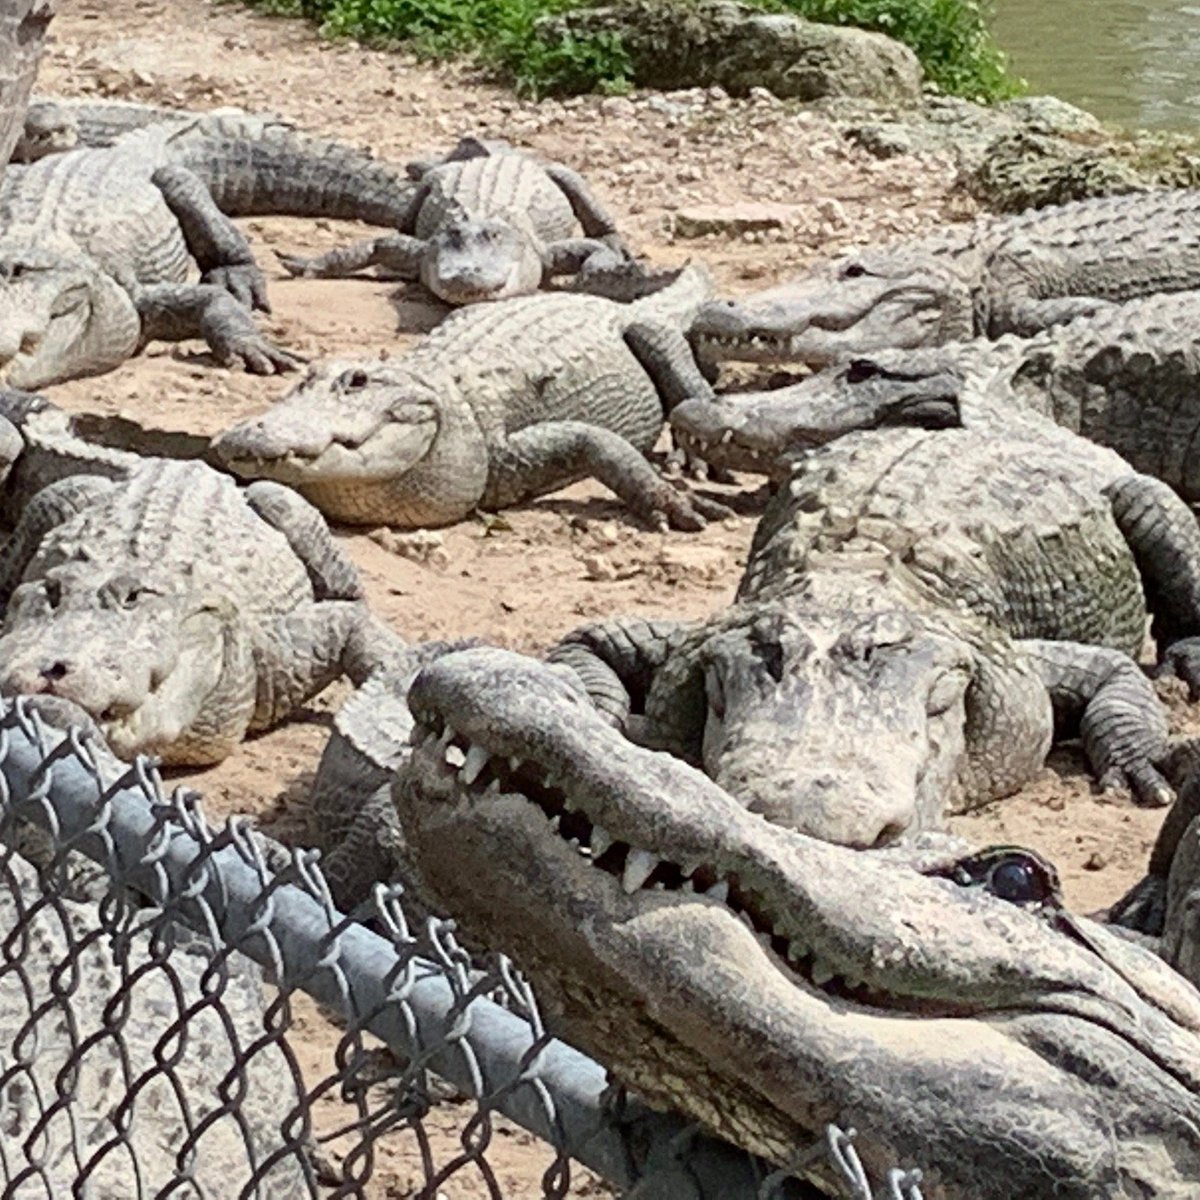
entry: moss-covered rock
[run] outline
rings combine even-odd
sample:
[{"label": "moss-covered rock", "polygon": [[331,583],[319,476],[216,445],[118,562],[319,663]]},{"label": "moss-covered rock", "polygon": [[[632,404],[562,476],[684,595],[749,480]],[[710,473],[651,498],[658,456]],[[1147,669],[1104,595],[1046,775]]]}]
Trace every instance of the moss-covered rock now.
[{"label": "moss-covered rock", "polygon": [[764,87],[778,96],[808,101],[829,96],[864,96],[896,104],[915,103],[921,94],[922,72],[916,57],[907,47],[883,35],[852,28],[813,23],[789,14],[757,11],[737,0],[620,0],[608,6],[573,10],[538,22],[537,33],[549,44],[590,39],[600,35],[618,36],[630,61],[634,84],[666,90],[700,86],[720,86],[732,95],[745,95],[754,87]]}]

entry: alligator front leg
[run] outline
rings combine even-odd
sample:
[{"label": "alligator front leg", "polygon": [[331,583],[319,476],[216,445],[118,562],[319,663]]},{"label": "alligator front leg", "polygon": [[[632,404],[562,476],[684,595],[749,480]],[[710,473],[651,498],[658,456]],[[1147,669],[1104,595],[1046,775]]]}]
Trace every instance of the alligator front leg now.
[{"label": "alligator front leg", "polygon": [[580,680],[596,708],[616,727],[626,729],[633,708],[642,710],[654,675],[665,661],[673,646],[675,633],[695,627],[694,623],[627,617],[592,623],[571,631],[545,656],[548,663],[570,668]]},{"label": "alligator front leg", "polygon": [[0,557],[0,610],[6,605],[44,539],[53,530],[96,503],[112,489],[114,481],[98,476],[77,475],[61,479],[40,489],[27,503]]},{"label": "alligator front leg", "polygon": [[543,168],[566,197],[580,225],[587,237],[601,240],[611,249],[628,257],[628,251],[619,235],[613,218],[604,208],[581,175],[560,163],[546,163]]},{"label": "alligator front leg", "polygon": [[321,513],[295,490],[273,481],[255,481],[248,485],[243,493],[249,507],[266,522],[284,535],[290,547],[306,568],[317,600],[359,600],[363,598],[363,589],[357,568],[334,539]]},{"label": "alligator front leg", "polygon": [[340,677],[347,676],[357,686],[376,670],[384,669],[408,650],[402,638],[372,615],[362,601],[327,600],[305,605],[271,623],[263,630],[255,646],[257,685],[255,709],[250,728],[257,731],[275,724]]},{"label": "alligator front leg", "polygon": [[262,336],[248,310],[236,301],[230,293],[212,285],[157,284],[130,288],[141,322],[141,346],[154,340],[175,341],[197,338],[205,340],[220,363],[229,366],[239,361],[249,373],[263,375],[286,372],[294,369],[304,361],[301,357],[274,346]]},{"label": "alligator front leg", "polygon": [[588,238],[570,238],[547,243],[543,248],[544,262],[544,281],[560,276],[573,275],[582,276],[577,290],[586,290],[586,279],[591,276],[603,277],[606,271],[623,268],[630,260],[601,241]]},{"label": "alligator front leg", "polygon": [[397,233],[354,243],[344,247],[339,247],[312,258],[282,253],[277,255],[281,265],[292,277],[315,278],[347,278],[370,267],[380,267],[391,276],[402,280],[411,281],[419,279],[421,262],[428,245],[427,241],[407,234]]},{"label": "alligator front leg", "polygon": [[504,445],[491,452],[488,480],[482,504],[486,508],[504,508],[553,491],[584,478],[594,477],[618,495],[636,514],[662,531],[669,527],[698,532],[709,520],[731,515],[724,505],[675,488],[661,477],[632,444],[614,432],[579,421],[544,422],[509,435]]},{"label": "alligator front leg", "polygon": [[1153,618],[1151,630],[1156,641],[1163,672],[1175,674],[1188,684],[1193,700],[1200,697],[1200,528],[1191,509],[1167,484],[1147,476],[1132,474],[1118,480],[1105,489],[1116,520],[1134,556]]},{"label": "alligator front leg", "polygon": [[222,288],[247,307],[266,311],[270,310],[265,278],[255,261],[249,243],[229,218],[219,209],[202,180],[184,167],[174,165],[159,168],[151,178],[179,223],[189,250],[200,267],[203,283]]},{"label": "alligator front leg", "polygon": [[1131,657],[1112,649],[1070,642],[1028,639],[1017,644],[1033,658],[1053,703],[1056,728],[1069,734],[1078,729],[1086,755],[1103,788],[1128,786],[1139,803],[1152,806],[1171,804],[1175,793],[1159,769],[1169,756],[1167,718],[1149,680]]},{"label": "alligator front leg", "polygon": [[1053,326],[1063,324],[1082,317],[1089,317],[1113,307],[1112,303],[1101,298],[1085,297],[1068,297],[1064,298],[1035,299],[1031,298],[1011,301],[994,314],[989,324],[989,333],[993,338],[1009,333],[1028,338],[1034,336]]}]

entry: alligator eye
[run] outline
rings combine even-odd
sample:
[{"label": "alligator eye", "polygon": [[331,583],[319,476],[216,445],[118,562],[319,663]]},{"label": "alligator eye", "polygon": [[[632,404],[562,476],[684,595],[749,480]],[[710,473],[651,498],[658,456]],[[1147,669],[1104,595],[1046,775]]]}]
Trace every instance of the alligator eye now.
[{"label": "alligator eye", "polygon": [[61,585],[57,580],[49,579],[45,581],[44,587],[45,597],[47,602],[52,609],[58,608],[61,603],[62,597]]},{"label": "alligator eye", "polygon": [[868,273],[866,269],[861,263],[853,262],[846,265],[842,270],[841,274],[842,278],[855,278],[864,276]]},{"label": "alligator eye", "polygon": [[359,369],[355,369],[344,374],[341,381],[343,386],[346,390],[360,390],[368,386],[369,382],[369,377],[366,371]]},{"label": "alligator eye", "polygon": [[962,886],[981,887],[1001,899],[1016,905],[1041,905],[1056,902],[1060,891],[1057,872],[1050,863],[1030,851],[997,847],[959,861],[954,873],[955,880]]},{"label": "alligator eye", "polygon": [[851,362],[846,369],[845,378],[850,384],[856,384],[881,375],[883,370],[876,364],[866,359],[858,359]]}]

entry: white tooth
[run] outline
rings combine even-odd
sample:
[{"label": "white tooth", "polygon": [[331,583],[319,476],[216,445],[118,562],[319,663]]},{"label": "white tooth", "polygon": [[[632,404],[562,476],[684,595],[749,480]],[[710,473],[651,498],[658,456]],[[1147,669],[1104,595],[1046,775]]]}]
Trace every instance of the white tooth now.
[{"label": "white tooth", "polygon": [[766,949],[771,949],[771,936],[765,932],[761,932],[756,935],[758,943]]},{"label": "white tooth", "polygon": [[653,854],[643,850],[631,848],[628,855],[624,869],[622,883],[624,891],[628,894],[632,894],[642,887],[658,865],[658,861]]},{"label": "white tooth", "polygon": [[444,752],[456,736],[456,732],[451,726],[446,725],[442,732],[438,737],[439,750]]},{"label": "white tooth", "polygon": [[743,911],[738,914],[738,918],[745,927],[753,934],[757,934],[757,931],[749,914]]},{"label": "white tooth", "polygon": [[825,963],[818,959],[813,962],[811,974],[814,983],[818,986],[823,986],[827,984],[836,977],[836,973]]},{"label": "white tooth", "polygon": [[466,754],[464,763],[460,773],[460,778],[469,786],[474,783],[487,764],[489,755],[481,745],[471,744]]},{"label": "white tooth", "polygon": [[696,859],[685,860],[679,863],[680,874],[686,879],[692,877],[702,864],[700,860]]},{"label": "white tooth", "polygon": [[798,939],[794,939],[788,944],[787,957],[790,962],[799,963],[804,959],[807,953],[807,947]]},{"label": "white tooth", "polygon": [[695,894],[695,887],[692,879],[686,880],[682,886],[681,892]]},{"label": "white tooth", "polygon": [[484,794],[490,797],[499,796],[501,792],[501,787],[499,779],[493,778],[486,788]]},{"label": "white tooth", "polygon": [[515,756],[510,756],[508,762],[510,771],[514,773],[518,771],[521,765],[521,760]]},{"label": "white tooth", "polygon": [[609,833],[600,826],[595,825],[592,830],[590,844],[593,856],[598,858],[612,845],[613,839]]},{"label": "white tooth", "polygon": [[466,757],[462,749],[455,745],[450,745],[445,748],[444,757],[446,764],[455,768],[460,768],[465,764]]},{"label": "white tooth", "polygon": [[557,833],[559,830],[561,819],[561,814],[557,814],[551,818],[549,823],[551,831]]},{"label": "white tooth", "polygon": [[726,429],[720,439],[720,444],[724,445],[727,444],[733,440],[733,433],[732,429]]},{"label": "white tooth", "polygon": [[729,885],[727,881],[721,880],[709,888],[705,894],[708,897],[718,901],[723,904],[727,903],[729,892]]}]

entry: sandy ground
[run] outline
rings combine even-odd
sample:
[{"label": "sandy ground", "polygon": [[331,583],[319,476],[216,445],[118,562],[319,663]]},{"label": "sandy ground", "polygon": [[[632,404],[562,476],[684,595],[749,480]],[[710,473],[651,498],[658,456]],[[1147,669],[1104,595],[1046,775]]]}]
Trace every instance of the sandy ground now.
[{"label": "sandy ground", "polygon": [[[702,92],[533,104],[518,100],[457,68],[430,69],[403,56],[323,43],[305,25],[193,0],[73,0],[62,5],[41,79],[41,92],[103,95],[203,108],[226,104],[277,111],[317,131],[362,144],[397,162],[446,147],[465,131],[503,136],[584,170],[635,246],[663,265],[703,256],[730,294],[778,282],[820,254],[970,214],[969,202],[946,195],[954,173],[944,160],[903,158],[881,163],[844,144],[827,121],[764,96],[738,103]],[[499,525],[470,520],[444,532],[445,564],[428,566],[398,555],[365,532],[337,532],[361,569],[375,608],[409,639],[474,634],[517,649],[536,652],[585,619],[609,613],[700,617],[731,598],[762,498],[749,480],[733,499],[739,515],[698,535],[646,533],[597,485],[582,485],[508,513]],[[954,823],[972,841],[1031,843],[1059,864],[1071,902],[1085,910],[1108,903],[1139,877],[1161,816],[1096,794],[1077,754],[1065,750],[1026,792]],[[280,342],[310,356],[392,356],[440,315],[412,292],[378,281],[290,281],[277,266],[272,250],[318,251],[365,232],[357,225],[280,219],[245,222],[271,282],[274,313],[266,327]],[[52,389],[53,400],[84,411],[122,412],[162,427],[210,433],[271,403],[289,384],[216,368],[199,345],[156,349],[107,376]],[[289,725],[251,742],[220,767],[180,777],[204,791],[210,816],[252,812],[277,834],[303,838],[305,791],[327,733],[328,713],[345,692],[334,688]],[[788,204],[791,226],[766,240],[727,236],[675,241],[670,216],[680,204]],[[552,1155],[531,1137],[510,1127],[487,1152],[508,1196],[536,1195]],[[410,1134],[383,1144],[368,1196],[414,1195],[422,1180],[417,1143]],[[336,1034],[316,1012],[301,1006],[297,1047],[312,1085],[328,1070]],[[438,1164],[454,1156],[458,1129],[474,1107],[443,1106],[428,1122]],[[482,1176],[467,1169],[440,1187],[447,1198],[488,1194]],[[325,1129],[349,1114],[330,1098],[317,1107],[316,1122]],[[599,1186],[585,1175],[570,1194],[596,1194]]]}]

